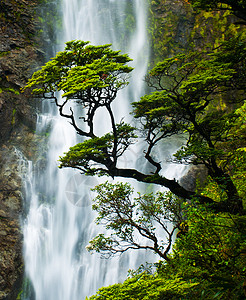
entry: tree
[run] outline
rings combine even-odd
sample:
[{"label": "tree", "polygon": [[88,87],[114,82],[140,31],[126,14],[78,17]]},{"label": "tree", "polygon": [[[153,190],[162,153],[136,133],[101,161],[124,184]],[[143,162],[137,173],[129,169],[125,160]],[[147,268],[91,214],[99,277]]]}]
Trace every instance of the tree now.
[{"label": "tree", "polygon": [[[34,73],[26,86],[33,89],[33,93],[40,94],[45,98],[54,99],[62,116],[68,118],[78,134],[89,139],[72,147],[60,160],[60,167],[69,167],[76,168],[86,175],[107,175],[113,177],[133,178],[141,182],[152,183],[167,187],[177,196],[187,199],[197,198],[200,203],[208,203],[218,211],[229,211],[233,213],[242,213],[242,202],[227,170],[219,165],[219,160],[224,154],[223,149],[217,146],[223,144],[237,114],[226,110],[217,111],[212,106],[231,91],[239,95],[244,93],[245,83],[245,64],[246,54],[244,38],[240,37],[225,43],[213,53],[208,54],[200,53],[180,54],[165,60],[153,68],[146,80],[149,85],[157,91],[145,96],[138,102],[133,104],[135,117],[140,120],[143,125],[142,132],[145,136],[146,142],[145,158],[153,166],[154,171],[146,174],[134,169],[118,167],[118,159],[128,150],[130,145],[136,142],[136,131],[132,126],[123,122],[116,124],[115,119],[111,106],[116,97],[117,91],[128,84],[127,80],[132,68],[126,65],[131,59],[126,55],[122,55],[117,51],[111,50],[109,45],[99,46],[93,46],[81,41],[72,41],[67,43],[64,51],[60,52],[39,71]],[[152,155],[154,147],[167,137],[185,132],[188,136],[188,144],[175,155],[180,162],[184,161],[195,164],[205,164],[212,178],[226,193],[225,199],[219,203],[210,198],[186,189],[179,184],[175,179],[171,180],[161,175],[162,165]],[[102,107],[106,109],[111,121],[111,131],[102,136],[96,136],[94,128],[94,120],[97,110]],[[77,120],[71,105],[72,101],[80,105],[81,115]],[[56,91],[63,91],[61,103],[56,96]],[[69,113],[64,109],[69,106]],[[78,119],[83,122],[78,124]]]},{"label": "tree", "polygon": [[118,253],[122,253],[130,249],[141,249],[150,250],[157,254],[163,259],[168,260],[168,254],[175,237],[177,229],[179,229],[183,219],[181,211],[181,201],[170,194],[158,192],[157,194],[150,193],[150,194],[139,195],[133,199],[132,195],[133,191],[129,184],[118,183],[112,184],[107,182],[92,189],[97,192],[97,196],[92,207],[98,214],[96,221],[97,224],[103,224],[108,231],[112,232],[108,238],[104,234],[100,234],[93,239],[87,249],[91,251],[101,252],[105,257]]},{"label": "tree", "polygon": [[[88,45],[90,42],[78,41],[66,42],[65,50],[57,53],[56,57],[52,59],[43,66],[41,70],[35,72],[26,87],[38,86],[31,91],[35,94],[41,94],[45,98],[54,99],[56,104],[62,117],[68,118],[79,135],[92,138],[96,137],[94,133],[94,118],[97,110],[102,107],[106,108],[111,118],[112,126],[114,133],[116,130],[116,126],[111,109],[111,103],[115,98],[119,90],[128,84],[127,75],[133,69],[125,64],[132,60],[126,55],[122,55],[117,51],[110,50],[110,45],[96,46]],[[82,120],[87,126],[87,130],[80,129],[73,110],[70,105],[73,100],[84,108]],[[54,92],[63,92],[62,97],[63,99],[60,104]],[[66,113],[67,109],[71,113]]]},{"label": "tree", "polygon": [[246,5],[244,0],[191,0],[189,1],[195,9],[210,10],[227,10],[231,12],[236,16],[245,21],[246,21]]},{"label": "tree", "polygon": [[194,205],[186,205],[184,212],[187,216],[187,224],[189,228],[186,234],[176,241],[170,265],[163,266],[164,272],[173,273],[177,274],[188,281],[193,280],[200,283],[200,294],[205,299],[212,299],[218,297],[218,299],[245,299],[246,294],[244,288],[246,278],[245,267],[246,260],[245,253],[246,248],[245,237],[245,230],[246,220],[245,216],[237,216],[226,213],[215,214],[205,207],[202,208]]},{"label": "tree", "polygon": [[[224,46],[226,50],[221,48],[216,53],[212,53],[209,60],[204,60],[204,53],[192,53],[188,56],[180,54],[157,65],[146,79],[148,84],[157,91],[143,97],[139,102],[133,103],[135,117],[141,120],[142,130],[148,145],[145,155],[146,159],[155,166],[157,174],[161,168],[161,164],[152,158],[151,153],[155,145],[167,137],[176,134],[187,134],[187,144],[176,153],[176,159],[181,162],[206,165],[210,176],[223,193],[218,195],[214,192],[209,195],[218,203],[217,207],[222,211],[239,212],[243,213],[242,200],[238,193],[238,184],[231,176],[227,164],[231,164],[232,154],[228,147],[233,144],[234,149],[242,149],[242,142],[245,146],[244,119],[244,105],[241,106],[241,94],[244,95],[245,69],[238,67],[244,64],[245,51],[237,48],[235,40],[227,42]],[[94,208],[99,214],[97,222],[106,224],[106,228],[114,232],[109,238],[101,234],[92,240],[88,249],[103,253],[112,254],[120,252],[124,252],[128,249],[150,249],[166,260],[170,260],[168,254],[171,247],[174,232],[164,225],[166,221],[173,224],[173,229],[182,229],[181,224],[187,224],[183,221],[191,218],[186,215],[181,207],[185,202],[181,204],[177,198],[173,200],[166,195],[162,194],[155,195],[151,194],[130,200],[130,188],[122,185],[107,184],[98,186],[95,190],[98,194]],[[236,96],[226,100],[242,107],[236,111],[226,108],[220,111],[211,108],[227,94],[229,89]],[[165,231],[168,243],[164,245],[152,224],[158,223]],[[152,242],[153,246],[146,246],[135,242],[136,231]],[[210,248],[204,250],[210,258]],[[211,239],[217,245],[216,236]],[[188,236],[192,236],[193,242],[198,239],[192,235]],[[200,213],[207,207],[203,205]],[[237,74],[234,68],[239,68]],[[192,240],[188,241],[192,246]],[[201,219],[200,224],[204,224]],[[164,233],[159,235],[164,237]]]},{"label": "tree", "polygon": [[[189,228],[183,234],[178,236],[173,245],[172,249],[172,253],[168,255],[168,260],[160,261],[154,265],[141,266],[139,269],[130,273],[128,278],[122,283],[102,288],[93,296],[89,299],[163,299],[245,299],[246,292],[244,287],[246,275],[245,271],[246,255],[245,230],[246,220],[245,216],[239,216],[222,213],[215,214],[205,206],[197,206],[196,203],[182,203],[182,216],[186,218],[185,224]],[[110,225],[113,220],[110,216]]]},{"label": "tree", "polygon": [[[179,54],[175,56],[157,64],[151,71],[147,79],[148,85],[157,91],[143,97],[140,102],[133,103],[135,117],[140,119],[147,142],[149,146],[145,157],[156,166],[157,172],[161,169],[161,165],[152,159],[149,155],[156,144],[166,137],[176,134],[187,134],[187,144],[178,151],[175,156],[179,162],[191,163],[195,165],[201,164],[206,166],[211,177],[226,194],[227,198],[219,209],[242,212],[242,203],[235,186],[226,168],[229,159],[223,145],[231,139],[227,136],[231,130],[238,115],[228,107],[217,109],[212,108],[223,98],[232,103],[242,105],[245,92],[245,63],[246,53],[245,42],[242,42],[239,36],[223,44],[217,51],[204,56],[204,53]],[[230,137],[235,140],[235,135]],[[224,165],[220,164],[224,159]]]}]

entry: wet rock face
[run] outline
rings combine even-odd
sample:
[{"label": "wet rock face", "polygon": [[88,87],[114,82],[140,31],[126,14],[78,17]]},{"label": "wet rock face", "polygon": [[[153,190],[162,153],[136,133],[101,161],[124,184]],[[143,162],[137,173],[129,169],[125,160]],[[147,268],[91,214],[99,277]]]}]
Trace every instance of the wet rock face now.
[{"label": "wet rock face", "polygon": [[152,12],[150,21],[152,48],[153,49],[152,58],[153,62],[155,63],[178,53],[183,52],[205,49],[209,50],[218,47],[220,41],[227,40],[239,29],[237,23],[241,21],[227,12],[219,11],[210,12],[200,11],[194,11],[188,1],[178,0],[152,0],[150,3],[150,8]]},{"label": "wet rock face", "polygon": [[0,299],[16,299],[21,287],[23,274],[24,270],[22,256],[22,236],[20,222],[20,218],[23,209],[22,206],[23,197],[22,190],[22,176],[26,172],[20,164],[20,158],[16,148],[22,149],[25,154],[29,159],[35,152],[32,148],[31,141],[34,135],[34,130],[36,122],[36,114],[32,103],[35,102],[26,94],[21,93],[21,89],[25,84],[33,72],[37,67],[37,62],[40,61],[40,52],[34,45],[38,45],[37,34],[38,28],[35,19],[35,13],[38,1],[34,0],[0,0]]},{"label": "wet rock face", "polygon": [[152,12],[153,12],[150,26],[152,27],[152,46],[153,52],[152,54],[154,62],[162,60],[164,58],[174,55],[181,51],[186,51],[190,47],[191,39],[191,33],[194,27],[195,21],[195,17],[192,9],[190,5],[184,1],[176,0],[152,0],[150,6]]},{"label": "wet rock face", "polygon": [[33,45],[34,43],[35,29],[37,30],[34,20],[35,4],[36,1],[12,0],[1,0],[0,5],[0,90],[0,143],[6,141],[15,127],[25,119],[27,123],[31,124],[35,123],[33,115],[35,115],[33,111],[31,102],[26,95],[21,94],[20,90],[25,84],[36,66],[36,62],[38,59],[38,52]]},{"label": "wet rock face", "polygon": [[16,299],[18,289],[17,285],[21,284],[21,280],[23,272],[22,249],[22,236],[20,228],[19,220],[22,209],[22,195],[20,191],[21,181],[20,172],[17,155],[13,147],[10,151],[10,149],[4,147],[0,152],[0,180],[1,184],[0,193],[0,299]]},{"label": "wet rock face", "polygon": [[191,166],[187,173],[180,179],[180,184],[185,188],[190,191],[194,191],[199,187],[203,187],[204,184],[206,180],[208,173],[206,168],[204,167],[206,166]]}]

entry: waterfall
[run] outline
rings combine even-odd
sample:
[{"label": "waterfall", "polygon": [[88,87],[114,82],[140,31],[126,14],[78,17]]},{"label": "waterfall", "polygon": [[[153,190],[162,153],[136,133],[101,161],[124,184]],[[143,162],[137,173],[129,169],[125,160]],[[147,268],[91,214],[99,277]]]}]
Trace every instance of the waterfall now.
[{"label": "waterfall", "polygon": [[[42,158],[42,162],[36,167],[28,168],[33,172],[28,177],[29,182],[26,203],[30,202],[28,212],[23,226],[24,240],[24,257],[27,277],[30,281],[33,288],[32,296],[26,296],[26,299],[45,300],[78,300],[95,293],[98,288],[125,280],[128,268],[135,268],[149,259],[144,256],[149,254],[132,253],[106,260],[95,254],[91,255],[85,251],[85,247],[91,238],[97,234],[99,229],[93,222],[94,215],[90,207],[92,196],[90,189],[99,182],[97,178],[84,177],[73,169],[58,169],[58,158],[71,146],[77,144],[77,137],[73,127],[65,119],[60,117],[55,106],[44,101],[43,114],[38,117],[37,132],[41,135],[49,135],[46,156]],[[137,101],[144,92],[143,78],[146,73],[148,61],[148,46],[146,30],[147,24],[147,0],[63,0],[62,9],[63,31],[59,38],[59,44],[56,50],[62,50],[66,41],[76,39],[87,40],[94,44],[111,44],[114,49],[121,49],[123,53],[128,53],[133,60],[132,65],[135,69],[131,78],[131,83],[128,88],[120,92],[114,108],[116,114],[117,122],[123,117],[127,122],[129,118],[129,101]],[[123,166],[137,159],[137,151],[133,149],[131,158],[121,162]],[[98,121],[98,126],[103,133],[107,131],[106,121],[102,122]]]}]

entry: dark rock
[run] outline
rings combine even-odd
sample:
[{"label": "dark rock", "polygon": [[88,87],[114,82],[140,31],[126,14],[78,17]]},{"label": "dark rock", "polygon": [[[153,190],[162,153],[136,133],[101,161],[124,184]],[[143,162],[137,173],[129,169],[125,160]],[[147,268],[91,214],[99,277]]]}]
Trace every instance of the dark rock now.
[{"label": "dark rock", "polygon": [[181,185],[182,186],[188,190],[190,191],[194,191],[198,188],[203,186],[207,177],[208,173],[206,168],[204,167],[206,166],[191,166],[190,168],[184,176],[179,181]]},{"label": "dark rock", "polygon": [[39,44],[38,34],[34,34],[39,30],[36,23],[35,12],[37,8],[37,0],[30,1],[24,0],[1,0],[0,3],[0,114],[0,299],[12,300],[17,298],[21,288],[24,270],[22,255],[22,236],[20,222],[20,217],[23,212],[23,204],[22,183],[23,165],[20,164],[21,158],[15,148],[20,148],[29,159],[36,155],[37,143],[32,143],[35,138],[34,132],[36,120],[36,111],[29,95],[21,92],[21,88],[25,85],[28,79],[37,67],[37,61],[44,59],[40,50],[33,46]]},{"label": "dark rock", "polygon": [[16,294],[20,286],[17,288],[16,284],[21,281],[23,274],[22,245],[22,235],[19,222],[19,217],[22,210],[22,196],[20,190],[21,182],[20,171],[18,174],[18,160],[14,148],[8,149],[4,147],[0,152],[0,299],[17,299],[15,298],[9,298],[9,295],[17,296]]}]

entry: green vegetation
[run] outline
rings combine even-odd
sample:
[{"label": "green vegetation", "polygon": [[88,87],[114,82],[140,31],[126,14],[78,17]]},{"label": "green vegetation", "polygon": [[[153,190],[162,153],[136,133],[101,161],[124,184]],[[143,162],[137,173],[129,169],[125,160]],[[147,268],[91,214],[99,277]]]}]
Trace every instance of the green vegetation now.
[{"label": "green vegetation", "polygon": [[[129,146],[137,141],[136,132],[132,126],[123,122],[116,124],[111,105],[120,89],[127,85],[127,75],[133,69],[125,65],[131,58],[110,49],[109,45],[99,46],[90,46],[87,42],[77,41],[68,42],[65,51],[60,52],[39,71],[35,72],[27,86],[33,88],[33,93],[42,94],[45,98],[54,99],[61,115],[69,120],[79,135],[89,138],[82,143],[75,145],[60,159],[61,163],[60,167],[71,167],[76,168],[88,175],[105,175],[132,178],[142,182],[153,183],[166,187],[177,196],[187,199],[197,198],[201,204],[208,203],[216,210],[234,213],[242,211],[242,201],[227,169],[219,163],[222,157],[227,161],[222,145],[237,116],[235,113],[226,108],[219,111],[213,107],[227,94],[228,89],[234,93],[230,100],[238,106],[242,105],[241,95],[245,88],[244,82],[245,78],[244,66],[246,57],[245,50],[244,35],[224,43],[220,49],[210,53],[203,53],[195,52],[187,54],[181,54],[165,60],[155,66],[146,79],[148,85],[158,91],[143,97],[140,101],[133,104],[134,108],[133,113],[143,126],[141,134],[145,136],[147,142],[145,154],[145,159],[154,167],[152,172],[145,174],[133,169],[120,169],[117,164],[120,157],[128,150]],[[166,138],[181,133],[188,133],[188,144],[176,153],[177,161],[205,165],[208,169],[210,176],[220,189],[225,191],[226,197],[219,202],[207,196],[187,190],[174,180],[170,180],[161,175],[162,164],[156,161],[152,154],[156,145]],[[104,106],[110,118],[112,131],[102,136],[96,136],[94,126],[94,119],[97,111]],[[79,123],[70,102],[78,103],[83,109],[81,118],[83,124]],[[55,91],[63,91],[63,101],[59,102],[55,95]],[[65,111],[68,106],[69,112]]]},{"label": "green vegetation", "polygon": [[193,6],[195,8],[209,10],[227,10],[231,12],[238,17],[243,20],[246,21],[246,4],[244,0],[195,0],[191,0],[189,1]]},{"label": "green vegetation", "polygon": [[137,300],[151,299],[155,300],[160,299],[171,299],[175,300],[188,295],[190,290],[194,288],[198,283],[189,282],[182,280],[179,277],[167,278],[156,275],[152,275],[144,272],[133,277],[128,279],[122,284],[118,284],[114,285],[104,288],[100,289],[96,295],[88,298],[92,300],[96,299],[99,300],[108,299],[112,300],[119,299],[124,299],[128,300],[132,299]]},{"label": "green vegetation", "polygon": [[[90,241],[88,250],[99,252],[106,257],[132,249],[138,250],[147,249],[154,252],[161,261],[146,270],[141,269],[132,273],[125,282],[100,289],[91,299],[246,299],[246,218],[245,214],[246,118],[246,34],[243,30],[230,37],[226,42],[224,38],[216,40],[216,46],[176,54],[156,64],[146,77],[146,81],[152,92],[133,104],[133,115],[139,123],[138,130],[122,121],[117,124],[112,108],[112,104],[119,90],[127,85],[132,68],[126,65],[131,60],[127,55],[111,50],[110,45],[94,46],[82,41],[72,41],[67,43],[64,51],[60,52],[39,71],[35,72],[26,87],[47,99],[54,100],[62,117],[67,118],[78,134],[85,138],[84,141],[74,146],[60,158],[60,167],[70,167],[78,169],[86,175],[106,175],[113,178],[118,177],[131,178],[141,182],[167,187],[171,192],[165,193],[146,193],[133,196],[133,190],[129,184],[106,182],[96,187],[97,196],[94,200],[93,208],[98,214],[97,223],[103,224],[111,235],[100,234]],[[208,173],[206,182],[194,191],[190,191],[179,184],[175,179],[169,180],[162,175],[163,166],[160,157],[156,157],[155,148],[165,142],[167,137],[185,134],[187,142],[175,154],[173,160],[178,163],[205,167]],[[119,167],[118,160],[129,151],[131,145],[137,143],[138,135],[144,138],[146,145],[143,156],[151,167],[144,173],[136,169]],[[102,108],[107,112],[110,120],[111,130],[101,136],[97,135],[94,122],[97,111]],[[62,92],[62,101],[56,98],[56,91]],[[79,107],[75,115],[74,104]]]},{"label": "green vegetation", "polygon": [[10,51],[0,51],[0,57],[3,57],[10,54]]},{"label": "green vegetation", "polygon": [[11,93],[14,93],[15,95],[19,95],[20,93],[18,89],[16,89],[8,87],[3,87],[1,88],[0,89],[0,93],[4,92],[3,91]]},{"label": "green vegetation", "polygon": [[[152,251],[165,260],[169,260],[167,255],[170,249],[175,236],[175,230],[179,228],[183,219],[181,209],[181,201],[176,197],[169,193],[163,193],[159,192],[155,194],[152,193],[138,196],[132,199],[132,195],[133,191],[129,184],[118,183],[112,184],[107,182],[94,188],[98,195],[94,200],[93,209],[98,212],[98,216],[96,220],[96,224],[106,224],[105,227],[113,233],[109,237],[105,237],[102,233],[95,237],[87,248],[90,251],[94,251],[102,253],[107,257],[116,253],[122,253],[130,249],[143,249]],[[171,220],[174,226],[170,228],[169,224]],[[144,239],[147,243],[143,243]]]},{"label": "green vegetation", "polygon": [[215,214],[205,207],[201,209],[198,206],[184,203],[182,208],[187,220],[185,226],[188,229],[179,234],[174,245],[173,253],[169,257],[168,261],[161,261],[152,267],[153,274],[146,270],[141,269],[130,275],[128,279],[123,283],[99,289],[96,295],[89,298],[92,299],[159,299],[157,300],[171,299],[245,299],[245,290],[244,286],[246,273],[246,245],[245,236],[246,220],[245,216],[235,216],[228,214]]},{"label": "green vegetation", "polygon": [[16,121],[16,109],[13,109],[12,116],[11,124],[14,125]]},{"label": "green vegetation", "polygon": [[[152,66],[164,58],[172,56],[178,53],[192,51],[195,49],[212,49],[218,47],[223,42],[235,36],[242,24],[241,20],[236,22],[231,21],[235,19],[229,10],[215,10],[209,9],[205,11],[197,9],[193,9],[189,2],[185,0],[176,1],[174,6],[171,0],[155,1],[150,1],[149,31],[152,53]],[[213,1],[209,1],[211,4]]]}]

